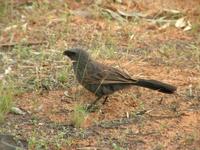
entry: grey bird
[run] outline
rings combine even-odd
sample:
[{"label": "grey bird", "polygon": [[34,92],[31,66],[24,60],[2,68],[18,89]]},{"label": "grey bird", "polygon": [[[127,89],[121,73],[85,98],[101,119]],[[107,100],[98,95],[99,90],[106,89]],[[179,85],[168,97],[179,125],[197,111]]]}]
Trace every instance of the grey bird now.
[{"label": "grey bird", "polygon": [[0,134],[0,150],[28,150],[28,142],[26,140],[18,139],[15,137],[11,135],[4,134]]},{"label": "grey bird", "polygon": [[104,102],[105,102],[109,95],[115,92],[116,91],[133,86],[137,86],[144,87],[149,89],[156,90],[163,93],[171,94],[175,92],[176,91],[176,87],[172,85],[161,82],[156,80],[136,79],[133,78],[126,73],[117,69],[100,63],[92,59],[88,53],[85,50],[77,48],[73,48],[71,49],[65,50],[63,54],[67,56],[72,60],[74,72],[79,83],[85,88],[96,95],[97,96],[96,100],[87,108],[89,109],[99,100],[104,96],[105,96],[105,98]]}]

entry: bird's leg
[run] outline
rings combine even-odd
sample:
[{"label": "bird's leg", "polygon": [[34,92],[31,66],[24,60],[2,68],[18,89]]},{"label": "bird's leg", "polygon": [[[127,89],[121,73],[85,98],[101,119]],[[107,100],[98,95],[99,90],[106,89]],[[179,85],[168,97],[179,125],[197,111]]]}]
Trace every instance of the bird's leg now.
[{"label": "bird's leg", "polygon": [[104,105],[107,101],[108,97],[107,95],[102,103]]},{"label": "bird's leg", "polygon": [[90,104],[87,108],[87,110],[90,110],[92,107],[93,106],[103,97],[101,96],[100,96],[96,98],[95,101]]}]

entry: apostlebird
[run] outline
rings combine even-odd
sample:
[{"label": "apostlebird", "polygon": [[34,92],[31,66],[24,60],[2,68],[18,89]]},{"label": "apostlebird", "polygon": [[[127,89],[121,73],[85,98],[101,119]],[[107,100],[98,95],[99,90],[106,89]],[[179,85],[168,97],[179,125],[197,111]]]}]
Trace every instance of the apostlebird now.
[{"label": "apostlebird", "polygon": [[136,79],[132,78],[131,76],[124,72],[117,69],[100,63],[92,59],[88,53],[85,50],[77,48],[73,48],[71,49],[65,50],[63,54],[67,56],[72,60],[74,72],[79,83],[88,90],[93,93],[97,96],[96,100],[87,108],[89,109],[99,100],[104,96],[105,96],[105,98],[104,102],[105,102],[108,96],[116,91],[132,86],[137,86],[144,87],[149,89],[156,90],[163,93],[171,94],[175,92],[176,91],[176,87],[156,80]]}]

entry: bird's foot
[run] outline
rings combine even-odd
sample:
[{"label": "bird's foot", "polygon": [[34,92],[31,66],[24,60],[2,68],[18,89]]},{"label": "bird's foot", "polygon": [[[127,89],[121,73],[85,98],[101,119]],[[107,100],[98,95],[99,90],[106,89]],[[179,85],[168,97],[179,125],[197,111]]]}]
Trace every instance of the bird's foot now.
[{"label": "bird's foot", "polygon": [[103,105],[108,102],[108,97],[107,95],[102,103],[102,105]]},{"label": "bird's foot", "polygon": [[87,112],[94,112],[100,108],[96,105],[90,104],[90,105],[86,107]]}]

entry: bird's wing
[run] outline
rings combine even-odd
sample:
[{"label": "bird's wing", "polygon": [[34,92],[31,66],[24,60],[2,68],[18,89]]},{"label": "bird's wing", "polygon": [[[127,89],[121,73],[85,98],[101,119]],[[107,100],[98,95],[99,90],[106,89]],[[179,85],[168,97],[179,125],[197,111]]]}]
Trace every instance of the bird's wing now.
[{"label": "bird's wing", "polygon": [[126,73],[119,70],[115,68],[106,66],[101,64],[97,64],[93,65],[93,70],[89,69],[87,72],[87,74],[84,78],[85,81],[83,82],[87,82],[89,84],[110,84],[127,83],[132,83],[137,81],[135,80],[134,80],[127,74]]}]

